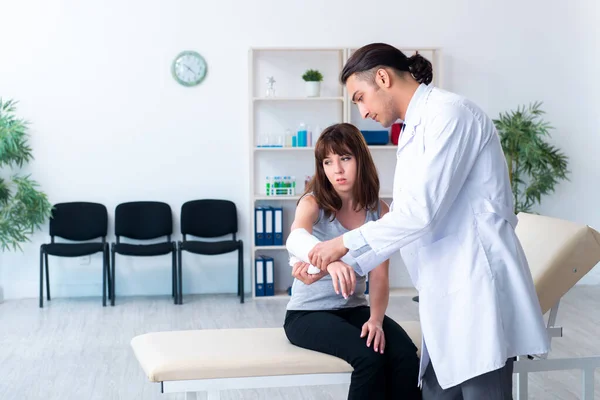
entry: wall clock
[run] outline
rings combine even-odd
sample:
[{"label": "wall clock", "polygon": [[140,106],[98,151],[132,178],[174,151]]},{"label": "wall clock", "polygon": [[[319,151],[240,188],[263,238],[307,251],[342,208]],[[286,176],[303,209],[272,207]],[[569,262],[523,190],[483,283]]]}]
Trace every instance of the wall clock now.
[{"label": "wall clock", "polygon": [[171,69],[172,74],[175,80],[182,85],[188,87],[195,86],[202,82],[205,77],[207,70],[206,62],[200,54],[194,51],[183,51],[177,55],[173,61]]}]

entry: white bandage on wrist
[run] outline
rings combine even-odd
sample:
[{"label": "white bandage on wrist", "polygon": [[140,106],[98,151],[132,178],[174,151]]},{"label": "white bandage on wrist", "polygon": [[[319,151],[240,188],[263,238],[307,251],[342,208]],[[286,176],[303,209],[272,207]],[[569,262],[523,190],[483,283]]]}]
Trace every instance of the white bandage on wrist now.
[{"label": "white bandage on wrist", "polygon": [[[310,263],[308,255],[314,246],[320,242],[317,238],[301,227],[300,229],[296,229],[291,232],[286,241],[286,247],[291,255],[290,260],[290,265],[292,266],[299,261],[303,261],[307,263]],[[322,272],[316,267],[311,264],[307,272],[310,274],[316,274]]]},{"label": "white bandage on wrist", "polygon": [[[290,259],[290,265],[292,266],[299,261],[310,263],[308,255],[315,245],[322,242],[309,233],[303,227],[292,231],[288,237],[286,244],[287,249],[292,256]],[[352,265],[353,260],[347,253],[340,260],[349,265]],[[315,274],[321,272],[317,267],[311,265],[308,270],[308,274]]]},{"label": "white bandage on wrist", "polygon": [[[307,271],[308,274],[317,274],[321,272],[322,271],[313,265],[311,263]],[[292,255],[290,256],[289,265],[293,267],[297,262],[302,262],[302,260]]]}]

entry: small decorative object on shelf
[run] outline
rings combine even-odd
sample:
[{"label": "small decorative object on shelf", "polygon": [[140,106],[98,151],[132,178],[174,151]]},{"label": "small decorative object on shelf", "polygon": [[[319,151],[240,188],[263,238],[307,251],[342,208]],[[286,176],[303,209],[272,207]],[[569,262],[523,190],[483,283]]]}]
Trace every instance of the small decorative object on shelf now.
[{"label": "small decorative object on shelf", "polygon": [[393,123],[391,129],[391,140],[392,144],[397,146],[403,125],[402,123]]},{"label": "small decorative object on shelf", "polygon": [[278,196],[295,196],[296,192],[296,180],[294,176],[267,176],[265,185],[266,195],[275,197]]},{"label": "small decorative object on shelf", "polygon": [[317,70],[309,69],[303,74],[302,78],[306,83],[306,95],[309,97],[320,97],[320,84],[323,79],[323,75]]},{"label": "small decorative object on shelf", "polygon": [[286,129],[285,138],[285,143],[286,147],[293,147],[293,145],[296,139],[295,135],[293,135],[291,130],[290,129]]},{"label": "small decorative object on shelf", "polygon": [[273,135],[263,134],[259,136],[257,146],[258,148],[269,147],[280,148],[284,147],[286,138],[283,134],[275,134]]},{"label": "small decorative object on shelf", "polygon": [[267,76],[267,85],[266,96],[267,98],[271,98],[276,96],[275,85],[276,82],[273,76],[269,76],[268,78]]},{"label": "small decorative object on shelf", "polygon": [[360,130],[365,140],[368,145],[387,145],[389,142],[389,138],[390,132],[387,130]]}]

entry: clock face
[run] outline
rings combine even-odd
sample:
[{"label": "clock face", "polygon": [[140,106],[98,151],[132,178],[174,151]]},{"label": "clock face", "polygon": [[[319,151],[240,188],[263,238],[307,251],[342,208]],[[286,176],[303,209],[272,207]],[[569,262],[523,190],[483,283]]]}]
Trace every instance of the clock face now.
[{"label": "clock face", "polygon": [[202,82],[206,74],[207,68],[206,63],[202,56],[196,52],[192,51],[184,51],[177,55],[172,65],[172,75],[176,81],[185,86],[194,86]]}]

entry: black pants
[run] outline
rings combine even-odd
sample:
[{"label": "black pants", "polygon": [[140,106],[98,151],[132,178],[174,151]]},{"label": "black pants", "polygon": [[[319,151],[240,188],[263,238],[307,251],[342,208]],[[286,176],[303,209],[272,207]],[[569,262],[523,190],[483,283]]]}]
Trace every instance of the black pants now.
[{"label": "black pants", "polygon": [[370,347],[366,347],[366,338],[360,338],[362,326],[370,317],[370,308],[366,306],[353,308],[327,311],[287,311],[284,327],[287,336],[291,343],[297,346],[332,355],[345,360],[353,367],[348,399],[354,400],[401,399],[421,399],[421,392],[418,386],[419,361],[416,347],[407,334],[396,322],[386,316],[383,322],[383,329],[386,341],[384,354],[374,351],[372,342]]}]

